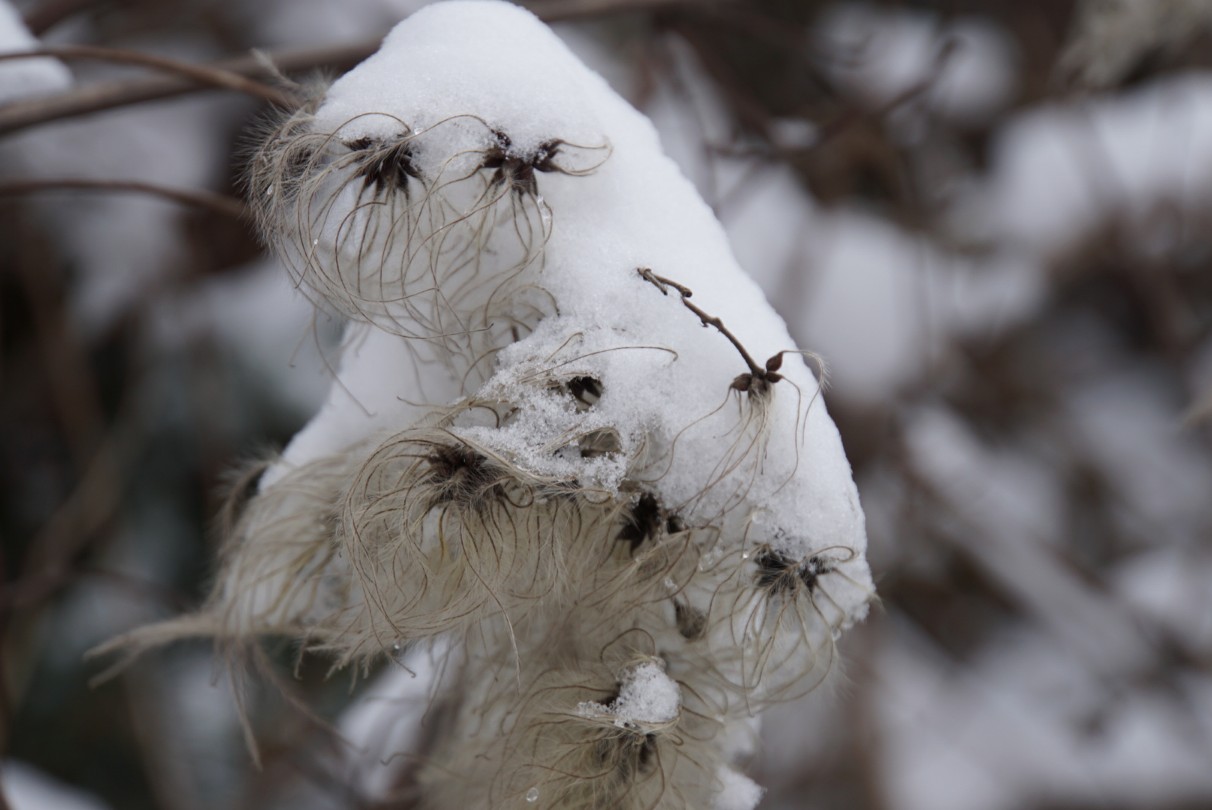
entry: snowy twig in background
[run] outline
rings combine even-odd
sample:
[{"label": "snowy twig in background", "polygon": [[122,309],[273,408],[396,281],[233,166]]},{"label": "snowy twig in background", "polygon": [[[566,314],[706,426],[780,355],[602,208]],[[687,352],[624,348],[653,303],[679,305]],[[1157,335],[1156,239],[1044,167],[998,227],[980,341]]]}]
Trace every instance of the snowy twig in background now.
[{"label": "snowy twig in background", "polygon": [[[758,710],[818,685],[836,663],[835,642],[873,599],[862,514],[837,432],[785,327],[733,259],[719,223],[657,143],[652,127],[529,13],[498,2],[452,2],[421,10],[391,32],[380,51],[285,119],[254,157],[248,187],[262,229],[308,294],[351,320],[340,377],[326,406],[264,474],[231,534],[216,587],[203,612],[137,631],[106,646],[134,652],[176,638],[208,634],[235,648],[280,633],[342,665],[366,666],[432,638],[459,656],[434,698],[444,714],[408,772],[426,807],[502,806],[597,807],[751,807],[761,793],[736,771]],[[695,318],[674,316],[653,287],[676,290]],[[759,366],[745,346],[761,347],[771,359]],[[737,377],[735,349],[749,370]]]}]

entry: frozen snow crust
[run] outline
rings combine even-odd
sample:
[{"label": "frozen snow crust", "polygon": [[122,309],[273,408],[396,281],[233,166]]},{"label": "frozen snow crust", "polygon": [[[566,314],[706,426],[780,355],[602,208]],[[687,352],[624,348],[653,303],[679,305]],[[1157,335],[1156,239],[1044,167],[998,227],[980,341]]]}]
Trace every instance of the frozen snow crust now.
[{"label": "frozen snow crust", "polygon": [[284,632],[344,663],[364,664],[422,640],[447,639],[458,660],[444,668],[436,699],[450,708],[415,773],[428,807],[753,807],[762,791],[733,769],[754,731],[753,712],[816,686],[833,667],[837,635],[864,615],[872,594],[863,517],[849,467],[813,375],[756,285],[737,265],[715,216],[660,148],[654,129],[529,13],[504,2],[452,2],[426,7],[397,26],[378,51],[282,124],[254,159],[249,186],[264,231],[314,300],[351,320],[341,367],[325,407],[263,474],[236,526],[216,591],[203,614],[147,631],[129,643],[148,645],[179,634],[211,633],[233,640]]}]

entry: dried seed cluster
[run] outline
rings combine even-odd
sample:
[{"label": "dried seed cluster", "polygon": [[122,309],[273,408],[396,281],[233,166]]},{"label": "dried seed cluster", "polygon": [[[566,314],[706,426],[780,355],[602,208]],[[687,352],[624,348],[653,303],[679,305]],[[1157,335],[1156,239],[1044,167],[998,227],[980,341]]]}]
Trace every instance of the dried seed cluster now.
[{"label": "dried seed cluster", "polygon": [[[760,366],[723,320],[691,301],[691,289],[621,257],[650,251],[601,237],[658,183],[643,161],[665,160],[620,100],[601,96],[602,134],[585,145],[564,129],[520,136],[534,116],[524,108],[510,121],[471,110],[367,109],[333,123],[327,114],[358,70],[269,132],[253,163],[248,184],[263,231],[306,291],[352,321],[346,369],[389,381],[375,408],[341,406],[342,391],[234,512],[215,592],[199,614],[137,632],[115,644],[134,651],[184,635],[212,634],[227,645],[245,646],[268,634],[293,636],[304,651],[362,671],[439,638],[451,654],[434,689],[437,724],[400,763],[418,807],[701,808],[714,804],[752,746],[754,712],[816,686],[832,668],[838,634],[862,615],[872,594],[852,483],[838,485],[841,519],[807,527],[794,510],[819,487],[799,462],[816,395],[803,396],[813,378],[793,352],[780,351]],[[444,3],[417,15],[417,38],[400,59],[443,38],[424,21],[488,15],[576,76],[584,72],[527,13],[506,4]],[[702,324],[724,337],[746,365],[734,378]],[[650,287],[674,293],[699,322],[665,312]],[[337,440],[315,434],[344,413]],[[620,260],[589,264],[614,249]],[[585,79],[586,95],[607,92]],[[417,385],[389,387],[396,376]],[[474,47],[453,37],[451,49]]]}]

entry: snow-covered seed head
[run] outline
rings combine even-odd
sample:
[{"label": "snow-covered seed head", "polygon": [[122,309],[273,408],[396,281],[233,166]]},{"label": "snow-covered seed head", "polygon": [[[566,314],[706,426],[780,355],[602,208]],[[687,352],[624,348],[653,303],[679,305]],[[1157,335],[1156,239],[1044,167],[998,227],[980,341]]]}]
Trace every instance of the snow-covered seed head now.
[{"label": "snow-covered seed head", "polygon": [[251,164],[249,182],[254,211],[262,232],[293,272],[298,283],[320,302],[349,317],[406,337],[433,342],[456,373],[461,373],[505,333],[525,334],[551,307],[536,278],[557,214],[542,193],[540,175],[588,176],[610,156],[606,142],[582,146],[562,137],[549,137],[535,144],[516,143],[509,133],[472,112],[454,113],[420,127],[409,123],[413,116],[427,120],[423,110],[407,110],[407,98],[398,102],[399,111],[365,109],[340,121],[328,114],[330,92],[339,99],[364,92],[356,75],[320,91],[266,137]]},{"label": "snow-covered seed head", "polygon": [[339,377],[326,406],[264,475],[235,526],[216,590],[200,616],[168,629],[250,640],[267,633],[287,634],[340,666],[366,664],[430,638],[454,651],[448,680],[434,686],[441,711],[412,779],[432,808],[530,805],[575,808],[709,807],[725,793],[738,808],[761,792],[736,772],[736,736],[752,732],[752,712],[820,682],[835,660],[835,635],[863,616],[872,595],[863,516],[839,436],[819,397],[822,386],[755,283],[736,265],[719,221],[659,145],[655,129],[530,13],[509,3],[477,1],[427,5],[395,28],[377,54],[309,99],[266,136],[250,167],[249,190],[261,229],[305,291],[351,320]]}]

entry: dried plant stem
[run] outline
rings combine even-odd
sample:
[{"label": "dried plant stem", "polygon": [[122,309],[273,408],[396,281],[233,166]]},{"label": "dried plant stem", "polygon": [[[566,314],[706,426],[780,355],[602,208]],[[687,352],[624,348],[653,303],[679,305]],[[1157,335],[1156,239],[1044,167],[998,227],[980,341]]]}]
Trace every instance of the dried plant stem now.
[{"label": "dried plant stem", "polygon": [[[185,77],[179,74],[90,84],[62,94],[15,102],[0,108],[0,135],[18,131],[27,127],[95,112],[180,96],[216,85],[196,77]],[[348,68],[373,52],[380,40],[376,39],[338,46],[286,50],[263,54],[254,54],[217,61],[201,67],[244,77],[270,77],[275,69],[285,74],[328,66],[339,69]]]},{"label": "dried plant stem", "polygon": [[88,45],[64,45],[17,52],[0,53],[0,61],[40,57],[50,57],[66,60],[93,60],[146,67],[177,75],[198,83],[245,93],[283,107],[292,106],[298,102],[292,95],[242,74],[219,66],[194,64],[143,52]]},{"label": "dried plant stem", "polygon": [[0,197],[67,190],[75,190],[147,194],[189,206],[206,209],[227,217],[243,218],[246,212],[245,205],[238,199],[221,194],[200,190],[179,189],[140,181],[72,178],[36,179],[0,183]]},{"label": "dried plant stem", "polygon": [[636,268],[639,275],[659,289],[663,294],[668,295],[668,289],[672,288],[679,293],[683,305],[697,316],[705,327],[713,327],[730,342],[742,357],[750,371],[737,377],[731,386],[739,391],[764,390],[770,385],[782,379],[782,375],[777,372],[781,365],[784,352],[779,352],[767,360],[764,367],[758,364],[735,335],[727,329],[720,318],[709,314],[689,300],[693,293],[689,288],[665,277],[655,274],[650,268]]}]

